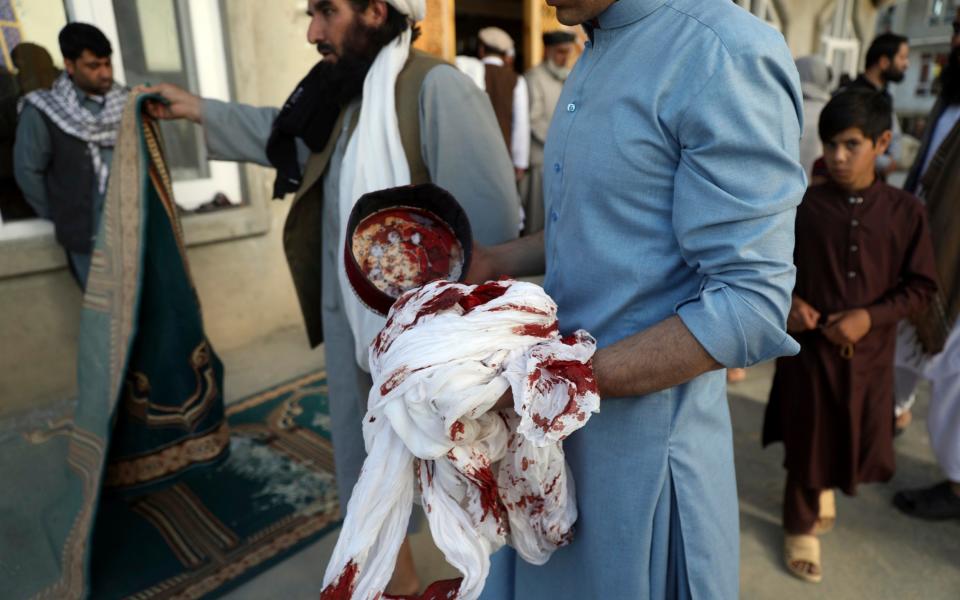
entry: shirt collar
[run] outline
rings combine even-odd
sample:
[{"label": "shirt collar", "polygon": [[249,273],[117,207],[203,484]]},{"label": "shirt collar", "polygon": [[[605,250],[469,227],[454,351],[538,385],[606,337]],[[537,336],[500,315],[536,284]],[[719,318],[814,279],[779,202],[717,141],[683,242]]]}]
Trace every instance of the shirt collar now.
[{"label": "shirt collar", "polygon": [[88,94],[81,89],[71,78],[71,82],[79,102],[82,103],[87,100],[89,100],[98,104],[103,105],[106,100],[105,96],[97,95],[92,95]]},{"label": "shirt collar", "polygon": [[600,29],[608,29],[622,27],[633,23],[649,15],[668,0],[617,0],[597,18]]},{"label": "shirt collar", "polygon": [[503,59],[497,56],[487,56],[482,59],[482,63],[495,66],[505,66],[505,63]]}]

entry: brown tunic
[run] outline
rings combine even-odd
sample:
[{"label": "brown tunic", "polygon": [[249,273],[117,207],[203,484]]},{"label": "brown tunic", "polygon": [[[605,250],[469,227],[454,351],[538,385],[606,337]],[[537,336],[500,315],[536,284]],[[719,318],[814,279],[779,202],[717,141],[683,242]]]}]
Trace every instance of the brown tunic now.
[{"label": "brown tunic", "polygon": [[782,440],[785,445],[785,466],[792,476],[809,488],[839,488],[851,495],[859,482],[886,481],[894,474],[893,429],[893,369],[897,321],[924,308],[936,291],[936,268],[923,205],[908,193],[878,182],[859,194],[849,194],[831,182],[809,189],[797,213],[795,261],[798,272],[794,294],[809,303],[824,316],[854,308],[867,308],[873,321],[870,332],[856,345],[852,360],[842,359],[839,349],[818,330],[795,334],[802,348],[798,356],[779,359],[764,423],[763,445]]},{"label": "brown tunic", "polygon": [[514,92],[519,76],[511,67],[486,64],[485,79],[486,90],[489,96],[499,125],[508,148],[511,147]]}]

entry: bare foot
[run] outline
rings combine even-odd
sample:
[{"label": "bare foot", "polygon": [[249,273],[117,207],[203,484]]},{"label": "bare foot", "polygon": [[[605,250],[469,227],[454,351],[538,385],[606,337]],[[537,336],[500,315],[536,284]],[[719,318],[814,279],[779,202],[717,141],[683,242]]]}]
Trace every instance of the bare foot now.
[{"label": "bare foot", "polygon": [[389,595],[404,596],[417,594],[420,590],[420,582],[417,574],[410,544],[409,537],[406,537],[403,542],[398,553],[394,571],[390,581],[384,592]]}]

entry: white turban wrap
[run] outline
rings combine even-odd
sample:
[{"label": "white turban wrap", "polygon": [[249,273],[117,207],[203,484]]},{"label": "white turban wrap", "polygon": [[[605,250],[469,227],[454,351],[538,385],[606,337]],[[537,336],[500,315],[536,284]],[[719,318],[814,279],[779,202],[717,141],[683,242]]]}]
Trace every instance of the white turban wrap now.
[{"label": "white turban wrap", "polygon": [[[321,600],[377,600],[389,581],[418,490],[434,539],[447,561],[464,575],[456,599],[474,600],[481,594],[489,569],[489,555],[508,542],[526,562],[543,565],[557,548],[570,542],[577,516],[574,482],[565,461],[561,441],[579,428],[600,408],[591,362],[597,342],[583,330],[564,338],[559,335],[555,304],[540,287],[530,283],[503,280],[474,287],[437,280],[402,296],[390,311],[390,320],[369,351],[373,380],[363,427],[367,458],[347,505],[345,521],[326,571]],[[506,389],[512,389],[515,411],[490,410]]]},{"label": "white turban wrap", "polygon": [[[364,81],[361,110],[357,127],[349,141],[342,164],[339,195],[339,247],[344,248],[347,221],[355,202],[367,192],[411,184],[410,171],[401,141],[396,111],[395,88],[397,77],[408,59],[413,30],[408,27],[400,36],[386,44],[376,57]],[[347,278],[342,251],[338,256],[338,274],[344,309],[354,337],[357,363],[365,370],[369,371],[367,352],[369,345],[385,323],[385,319],[364,306],[355,295]],[[385,0],[389,4],[413,21],[422,21],[426,14],[425,0]]]}]

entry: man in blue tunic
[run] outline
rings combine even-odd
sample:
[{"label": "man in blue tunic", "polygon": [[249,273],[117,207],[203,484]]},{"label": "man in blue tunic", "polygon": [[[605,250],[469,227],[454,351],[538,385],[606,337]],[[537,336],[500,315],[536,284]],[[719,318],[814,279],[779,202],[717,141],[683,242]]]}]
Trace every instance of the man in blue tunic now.
[{"label": "man in blue tunic", "polygon": [[546,266],[545,288],[557,302],[562,332],[585,328],[600,341],[593,363],[603,402],[587,426],[564,443],[576,484],[579,518],[574,540],[540,568],[521,562],[509,548],[495,555],[484,599],[683,598],[732,599],[738,597],[739,534],[731,428],[722,367],[742,367],[800,350],[784,330],[795,273],[792,261],[795,210],[803,195],[806,180],[798,160],[802,98],[796,68],[781,35],[728,0],[552,0],[564,25],[583,24],[590,36],[584,53],[566,83],[545,146],[546,232],[477,252],[471,281],[503,274],[530,275]]}]

